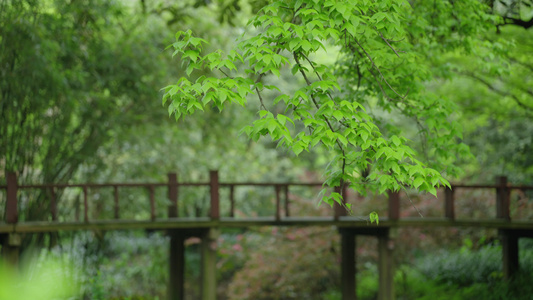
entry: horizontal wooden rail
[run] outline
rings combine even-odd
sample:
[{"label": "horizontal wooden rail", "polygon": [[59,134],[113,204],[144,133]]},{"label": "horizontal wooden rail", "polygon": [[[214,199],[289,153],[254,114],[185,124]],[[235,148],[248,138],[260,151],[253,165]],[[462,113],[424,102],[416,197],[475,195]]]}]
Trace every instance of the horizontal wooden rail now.
[{"label": "horizontal wooden rail", "polygon": [[[229,217],[235,218],[235,189],[243,187],[273,188],[272,197],[275,209],[273,216],[278,223],[287,218],[295,218],[289,213],[290,201],[289,187],[323,187],[323,182],[219,182],[218,171],[209,171],[209,182],[179,182],[176,173],[168,173],[168,182],[164,183],[94,183],[72,184],[24,184],[18,185],[16,173],[8,173],[6,180],[7,185],[0,185],[0,189],[7,190],[6,213],[4,222],[8,224],[17,224],[19,218],[17,194],[19,190],[28,189],[45,189],[50,201],[49,205],[51,220],[58,223],[60,219],[57,209],[61,206],[59,189],[78,188],[82,190],[80,201],[76,202],[75,220],[79,221],[81,213],[85,223],[94,222],[90,220],[89,210],[91,206],[90,191],[94,189],[113,188],[113,219],[120,221],[120,204],[119,193],[121,188],[143,188],[148,191],[149,215],[149,221],[158,221],[157,206],[155,195],[155,188],[168,188],[167,218],[175,220],[180,218],[178,209],[179,187],[204,187],[209,188],[210,192],[209,218],[214,221],[221,219],[220,208],[220,189],[229,189]],[[496,183],[490,185],[486,184],[468,185],[458,184],[452,185],[452,189],[444,188],[444,218],[451,221],[455,221],[455,189],[494,189],[496,193],[496,219],[510,222],[510,193],[512,189],[527,190],[533,189],[533,186],[523,185],[512,185],[508,183],[506,177],[498,177]],[[388,220],[400,220],[400,194],[396,192],[388,192]],[[342,191],[337,187],[333,190],[341,194],[342,200],[342,205],[336,204],[333,211],[335,220],[346,216],[345,204],[347,203],[347,184]]]},{"label": "horizontal wooden rail", "polygon": [[[85,187],[92,188],[119,187],[133,187],[146,188],[151,186],[156,187],[181,186],[203,186],[207,187],[211,184],[208,182],[181,182],[173,184],[163,183],[95,183],[73,184],[32,184],[18,185],[18,189],[35,189],[58,188],[81,188]],[[283,183],[273,182],[265,182],[261,183],[257,182],[220,182],[219,187],[242,186],[255,186],[262,187],[285,186],[301,186],[308,187],[317,186],[315,187],[323,186],[324,182],[312,182],[308,183],[290,182]],[[499,185],[470,185],[455,184],[451,185],[452,189],[490,189],[499,188]],[[510,184],[505,187],[512,190],[533,190],[533,186],[527,185],[512,185]],[[0,189],[7,189],[7,185],[0,185]]]},{"label": "horizontal wooden rail", "polygon": [[220,218],[220,220],[212,220],[208,217],[198,218],[165,219],[147,220],[100,220],[89,222],[24,222],[16,224],[10,224],[0,223],[0,233],[22,233],[85,230],[121,230],[144,229],[181,229],[204,228],[244,228],[262,226],[317,226],[328,227],[335,226],[341,228],[369,228],[369,226],[380,228],[400,227],[450,227],[487,228],[521,230],[533,231],[533,221],[518,221],[508,222],[496,219],[480,220],[458,219],[453,221],[443,218],[404,218],[396,221],[385,218],[380,219],[379,224],[371,224],[360,217],[347,216],[336,219],[332,217],[295,217],[278,220],[274,217],[259,217],[239,219],[231,218]]}]

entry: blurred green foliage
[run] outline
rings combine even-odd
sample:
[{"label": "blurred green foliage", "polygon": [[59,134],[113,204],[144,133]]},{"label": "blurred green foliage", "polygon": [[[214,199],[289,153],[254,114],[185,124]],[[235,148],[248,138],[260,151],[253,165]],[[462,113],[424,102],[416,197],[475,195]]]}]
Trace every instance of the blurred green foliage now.
[{"label": "blurred green foliage", "polygon": [[0,262],[0,300],[18,300],[41,299],[45,300],[72,299],[77,293],[79,286],[72,279],[76,271],[69,267],[65,260],[61,260],[41,257],[40,259],[30,261],[22,268],[14,267],[4,262]]},{"label": "blurred green foliage", "polygon": [[[277,143],[266,139],[250,141],[238,131],[258,118],[259,99],[250,98],[248,108],[205,109],[204,113],[176,123],[167,119],[167,111],[161,107],[161,86],[185,74],[187,65],[181,66],[163,49],[174,40],[174,31],[191,29],[209,42],[201,55],[220,49],[228,52],[243,32],[247,20],[272,1],[235,0],[141,1],[88,0],[84,1],[38,0],[0,0],[0,184],[5,184],[5,172],[18,171],[19,183],[165,181],[167,172],[178,171],[180,181],[206,181],[209,169],[219,169],[221,181],[292,181],[323,180],[320,174],[334,156],[326,148],[312,153],[303,151],[298,157],[277,148]],[[418,93],[421,106],[396,104],[384,97],[363,53],[352,53],[348,44],[335,46],[328,40],[323,49],[307,57],[335,74],[344,74],[343,86],[351,87],[343,97],[361,102],[384,136],[398,136],[419,153],[422,161],[451,175],[458,172],[451,164],[456,159],[465,172],[458,180],[474,182],[492,182],[495,175],[507,175],[512,183],[532,184],[533,56],[532,30],[519,25],[502,25],[517,17],[525,22],[531,17],[530,1],[483,1],[436,1],[416,0],[400,25],[407,33],[401,49],[418,53],[409,64],[381,68],[388,80],[403,92]],[[0,266],[0,299],[165,299],[167,275],[167,238],[160,234],[91,232],[59,235],[61,245],[17,273]],[[219,295],[242,299],[279,298],[338,299],[338,242],[334,230],[273,228],[223,232],[218,242]],[[402,263],[418,257],[414,267],[401,267],[396,277],[397,299],[530,299],[532,256],[529,241],[521,241],[521,266],[524,273],[508,284],[500,281],[499,246],[466,243],[460,251],[436,251],[440,244],[457,245],[457,235],[475,240],[491,231],[451,231],[420,228],[398,232],[397,256]],[[273,215],[273,190],[261,188],[237,188],[237,217]],[[358,247],[363,261],[359,270],[358,295],[360,299],[374,299],[377,293],[377,274],[371,240]],[[492,216],[491,197],[481,192],[457,192],[457,214],[469,217]],[[42,191],[19,191],[22,217],[27,220],[48,220],[49,195]],[[124,218],[148,219],[148,192],[142,189],[120,190],[121,213]],[[323,207],[316,208],[316,190],[291,189],[292,216],[327,215],[332,213]],[[180,189],[180,216],[206,215],[208,189]],[[196,240],[187,241],[187,297],[199,297],[198,284],[200,256]],[[112,190],[89,190],[91,219],[112,218]],[[280,77],[264,76],[264,86],[276,85],[283,93],[294,94],[304,82],[293,75],[291,68],[280,68]],[[364,31],[370,48],[382,63],[399,61],[375,31]],[[384,199],[370,194],[368,198],[351,201],[355,212],[361,215],[386,212]],[[528,193],[516,190],[512,195],[513,218],[531,219],[532,202]],[[81,189],[57,190],[62,215],[71,222]],[[423,216],[440,216],[440,202],[405,190]],[[27,256],[38,253],[47,240],[44,235],[26,235],[24,247]],[[270,105],[279,94],[275,89],[261,92],[274,115],[287,113],[281,103]],[[165,217],[166,190],[156,189],[158,217]],[[221,190],[223,215],[229,210],[229,190]],[[402,209],[406,216],[419,216],[408,202]],[[219,76],[208,70],[195,70],[193,75]],[[4,192],[0,192],[0,219],[3,215]],[[394,23],[381,15],[372,22]],[[340,6],[336,19],[348,11]],[[377,5],[390,5],[393,1],[373,2]],[[396,25],[382,30],[394,33]],[[442,146],[429,149],[426,142]],[[395,75],[399,70],[407,76],[400,78]],[[357,165],[356,176],[365,168]],[[264,66],[275,62],[263,59]],[[310,47],[301,40],[300,48]]]}]

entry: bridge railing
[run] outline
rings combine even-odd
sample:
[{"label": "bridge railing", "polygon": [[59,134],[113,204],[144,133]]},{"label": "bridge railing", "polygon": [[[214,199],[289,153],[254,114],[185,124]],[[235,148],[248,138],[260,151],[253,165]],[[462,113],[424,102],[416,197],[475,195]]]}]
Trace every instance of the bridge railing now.
[{"label": "bridge railing", "polygon": [[[220,211],[220,188],[229,188],[229,217],[234,219],[236,207],[235,192],[236,187],[272,187],[275,198],[275,220],[279,221],[283,218],[291,217],[291,212],[289,196],[291,187],[321,187],[322,183],[318,182],[304,183],[273,183],[239,182],[220,183],[217,171],[210,171],[209,182],[192,183],[188,182],[178,182],[178,176],[174,173],[168,173],[168,182],[162,183],[103,183],[97,184],[93,183],[75,184],[40,184],[18,185],[16,173],[7,173],[6,185],[0,185],[0,190],[6,189],[5,214],[5,223],[12,224],[19,222],[19,205],[18,196],[19,190],[28,189],[36,189],[47,190],[50,196],[49,213],[52,222],[59,222],[58,213],[57,190],[71,188],[78,188],[82,190],[83,222],[90,222],[89,213],[90,204],[88,194],[88,189],[113,188],[113,218],[118,220],[121,216],[119,195],[122,188],[142,188],[147,189],[149,195],[148,199],[150,207],[150,220],[154,222],[157,218],[157,205],[155,197],[155,189],[166,187],[168,192],[167,218],[179,218],[178,201],[180,187],[209,187],[210,208],[208,216],[212,220],[219,220],[221,216]],[[504,220],[510,220],[510,197],[512,189],[532,190],[533,186],[511,186],[508,182],[506,177],[498,177],[495,185],[453,185],[451,189],[444,189],[444,217],[450,220],[455,220],[455,190],[460,189],[494,189],[496,193],[496,218]],[[400,220],[400,194],[396,192],[388,192],[388,220]],[[335,205],[334,210],[335,219],[346,215],[346,209],[340,205]],[[346,197],[346,189],[340,192],[340,187],[334,190]],[[75,220],[80,221],[79,210],[77,210]],[[345,204],[347,197],[342,198]]]}]

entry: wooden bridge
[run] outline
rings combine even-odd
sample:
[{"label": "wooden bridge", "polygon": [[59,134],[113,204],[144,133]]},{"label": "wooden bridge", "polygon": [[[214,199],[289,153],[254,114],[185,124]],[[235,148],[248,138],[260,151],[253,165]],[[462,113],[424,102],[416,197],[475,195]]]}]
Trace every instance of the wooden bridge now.
[{"label": "wooden bridge", "polygon": [[[345,209],[336,204],[330,217],[313,217],[291,216],[291,205],[289,195],[290,187],[320,187],[323,183],[257,183],[251,182],[229,183],[219,182],[218,171],[211,171],[209,182],[197,183],[179,182],[176,173],[168,173],[168,181],[164,183],[42,184],[18,185],[16,173],[7,173],[6,185],[0,185],[0,191],[5,190],[5,200],[4,219],[0,221],[0,237],[3,258],[13,263],[17,263],[22,234],[28,233],[51,232],[74,230],[119,230],[142,229],[165,230],[170,237],[168,298],[172,300],[184,298],[184,240],[190,237],[201,237],[202,265],[202,299],[216,299],[216,251],[214,247],[219,228],[238,227],[243,228],[255,226],[336,226],[341,236],[341,273],[342,295],[344,300],[355,299],[355,235],[368,235],[377,237],[379,258],[379,290],[378,299],[383,300],[395,299],[393,281],[394,270],[392,262],[393,248],[390,235],[390,229],[401,227],[474,227],[498,229],[502,246],[502,261],[505,278],[511,277],[519,268],[518,255],[518,238],[523,237],[533,238],[533,220],[511,220],[510,211],[510,194],[513,189],[532,190],[533,186],[511,186],[505,177],[498,177],[496,185],[455,185],[444,191],[444,215],[440,218],[400,218],[400,194],[396,192],[388,192],[388,216],[380,216],[379,224],[370,224],[368,220],[360,217],[348,216]],[[455,215],[455,201],[454,192],[459,189],[493,189],[496,194],[496,217],[491,219],[457,219]],[[258,186],[273,188],[275,200],[275,211],[272,217],[235,218],[235,188],[246,186]],[[179,217],[178,204],[179,192],[181,187],[209,187],[210,203],[208,216],[192,218]],[[149,194],[150,216],[148,220],[132,220],[121,218],[119,193],[122,188],[146,188]],[[19,199],[19,192],[26,189],[36,189],[49,191],[48,221],[36,221],[20,218]],[[113,188],[113,217],[109,219],[89,219],[90,202],[87,191],[102,188]],[[82,190],[82,202],[78,206],[73,220],[68,220],[58,214],[57,192],[69,188],[77,188]],[[166,218],[159,217],[155,192],[155,188],[166,188],[168,192],[168,201],[165,208]],[[229,212],[222,217],[220,210],[220,189],[229,189]],[[337,188],[337,192],[346,196],[346,192]]]}]

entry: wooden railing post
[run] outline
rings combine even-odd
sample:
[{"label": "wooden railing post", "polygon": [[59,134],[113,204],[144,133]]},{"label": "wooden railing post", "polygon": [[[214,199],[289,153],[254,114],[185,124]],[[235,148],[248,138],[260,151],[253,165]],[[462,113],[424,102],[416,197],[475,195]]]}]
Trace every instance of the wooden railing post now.
[{"label": "wooden railing post", "polygon": [[499,176],[496,180],[497,187],[496,190],[497,197],[496,198],[496,217],[500,219],[510,220],[510,189],[508,188],[508,184],[507,177],[503,176]]},{"label": "wooden railing post", "polygon": [[289,185],[287,185],[289,184],[285,185],[284,194],[285,203],[284,201],[285,207],[285,216],[288,217],[290,216],[289,205]]},{"label": "wooden railing post", "polygon": [[156,216],[155,199],[155,187],[152,185],[150,185],[149,187],[149,191],[150,209],[150,217],[151,221],[155,221],[156,220]]},{"label": "wooden railing post", "polygon": [[276,211],[275,215],[276,221],[280,221],[281,216],[280,215],[280,202],[281,202],[280,198],[281,186],[279,185],[275,185],[276,203]]},{"label": "wooden railing post", "polygon": [[18,209],[17,196],[18,188],[17,177],[16,173],[12,172],[7,172],[7,190],[6,213],[6,223],[11,224],[18,222]]},{"label": "wooden railing post", "polygon": [[88,193],[87,186],[83,186],[83,190],[84,206],[84,221],[87,222],[89,221],[88,214],[88,209],[89,211],[88,204]]},{"label": "wooden railing post", "polygon": [[168,173],[168,198],[170,202],[170,204],[168,208],[168,217],[171,218],[175,218],[179,216],[178,206],[177,202],[179,190],[178,191],[177,180],[177,174],[175,173]]},{"label": "wooden railing post", "polygon": [[218,220],[220,218],[219,203],[219,188],[218,171],[210,171],[210,193],[211,197],[210,202],[210,218],[214,220]]},{"label": "wooden railing post", "polygon": [[233,218],[234,218],[235,203],[234,194],[234,185],[230,185],[230,217]]},{"label": "wooden railing post", "polygon": [[445,204],[444,202],[445,218],[446,218],[450,220],[455,220],[454,203],[454,190],[449,188],[445,188]]},{"label": "wooden railing post", "polygon": [[119,197],[118,186],[115,185],[113,186],[114,190],[114,217],[115,219],[119,219],[120,218],[120,214]]},{"label": "wooden railing post", "polygon": [[336,202],[334,204],[335,219],[337,220],[340,216],[346,216],[347,214],[345,205],[346,203],[346,190],[345,186],[341,182],[342,188],[339,186],[334,188],[334,192],[339,193],[341,196],[342,205]]},{"label": "wooden railing post", "polygon": [[389,216],[389,220],[399,220],[400,214],[400,201],[399,192],[395,191],[390,191],[389,189],[388,194],[388,206],[389,210],[388,214]]},{"label": "wooden railing post", "polygon": [[57,221],[57,203],[55,189],[54,187],[50,187],[49,189],[50,193],[50,208],[52,221]]}]

